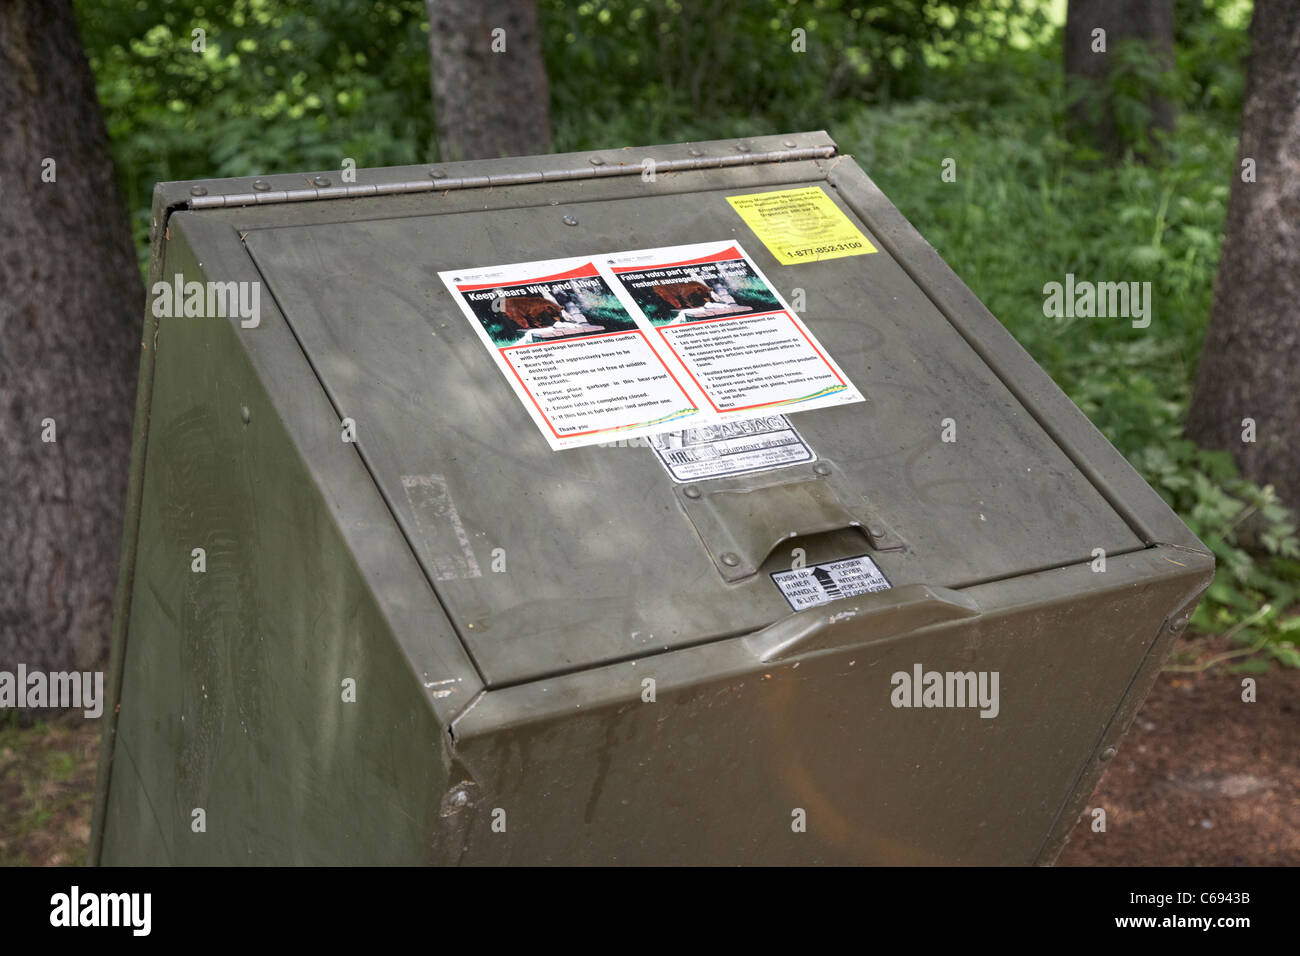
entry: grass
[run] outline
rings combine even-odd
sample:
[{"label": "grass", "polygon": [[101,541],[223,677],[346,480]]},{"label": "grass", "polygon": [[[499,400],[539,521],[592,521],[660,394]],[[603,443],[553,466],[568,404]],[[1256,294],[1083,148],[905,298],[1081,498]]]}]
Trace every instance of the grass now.
[{"label": "grass", "polygon": [[33,865],[56,865],[77,866],[85,864],[97,766],[100,723],[66,715],[25,728],[20,726],[13,711],[0,720],[0,866]]}]

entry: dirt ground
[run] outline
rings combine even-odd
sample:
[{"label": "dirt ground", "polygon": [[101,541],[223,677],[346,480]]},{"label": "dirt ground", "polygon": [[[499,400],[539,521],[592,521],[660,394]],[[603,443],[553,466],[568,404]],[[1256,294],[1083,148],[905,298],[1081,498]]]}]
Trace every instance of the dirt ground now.
[{"label": "dirt ground", "polygon": [[[1224,866],[1255,865],[1300,865],[1300,670],[1275,667],[1257,675],[1233,674],[1223,665],[1202,673],[1163,672],[1098,785],[1057,863],[1067,866],[1146,865]],[[1228,647],[1218,638],[1186,643],[1170,664],[1204,661]],[[1256,703],[1242,702],[1242,681],[1249,676],[1256,681]],[[1092,810],[1099,806],[1106,811],[1106,832],[1093,832]]]},{"label": "dirt ground", "polygon": [[68,717],[22,730],[13,721],[0,725],[0,865],[83,865],[89,840],[100,736],[100,722]]},{"label": "dirt ground", "polygon": [[[1162,673],[1082,816],[1057,864],[1068,866],[1161,865],[1300,865],[1300,670],[1271,669],[1256,676],[1257,703],[1242,702],[1242,677],[1220,666],[1202,673]],[[0,865],[78,865],[84,863],[89,834],[101,723],[64,718],[24,730],[11,723],[0,727]],[[1186,665],[1223,651],[1226,645],[1218,638],[1185,643],[1172,663]],[[1106,810],[1106,832],[1093,832],[1094,807]]]}]

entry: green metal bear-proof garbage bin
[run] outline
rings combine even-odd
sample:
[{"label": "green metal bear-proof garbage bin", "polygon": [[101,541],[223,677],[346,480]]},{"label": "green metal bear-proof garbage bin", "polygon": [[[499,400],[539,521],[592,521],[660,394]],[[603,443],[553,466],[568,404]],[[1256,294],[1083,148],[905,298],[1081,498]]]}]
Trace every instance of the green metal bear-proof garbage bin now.
[{"label": "green metal bear-proof garbage bin", "polygon": [[736,863],[1023,864],[1052,862],[1213,571],[1212,557],[825,132],[799,135],[455,164],[159,185],[155,195],[153,261],[108,714],[91,852],[100,863]]}]

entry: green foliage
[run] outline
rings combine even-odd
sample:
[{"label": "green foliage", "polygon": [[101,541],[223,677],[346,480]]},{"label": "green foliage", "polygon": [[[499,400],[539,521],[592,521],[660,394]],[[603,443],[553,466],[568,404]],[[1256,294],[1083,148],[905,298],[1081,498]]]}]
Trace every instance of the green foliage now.
[{"label": "green foliage", "polygon": [[[346,156],[365,166],[418,163],[429,156],[433,142],[426,18],[421,0],[239,0],[218,6],[201,0],[164,0],[147,4],[126,0],[77,0],[77,10],[133,222],[138,249],[147,250],[150,196],[155,181],[250,175],[275,172],[340,168]],[[204,30],[205,51],[193,51],[195,29]]]},{"label": "green foliage", "polygon": [[[1159,71],[1146,50],[1121,44],[1112,84],[1124,133],[1139,145],[1152,86],[1173,96],[1179,108],[1176,132],[1152,163],[1101,164],[1096,154],[1066,142],[1060,31],[1049,22],[1049,3],[895,0],[863,6],[842,0],[689,3],[681,0],[539,0],[552,97],[553,139],[558,150],[749,135],[799,129],[829,128],[992,311],[1217,554],[1219,577],[1193,622],[1204,631],[1226,631],[1295,665],[1296,618],[1286,616],[1300,592],[1295,521],[1267,490],[1240,479],[1226,454],[1203,451],[1181,437],[1195,366],[1208,317],[1240,116],[1249,4],[1241,0],[1179,0],[1174,72]],[[153,181],[335,167],[350,156],[361,166],[413,163],[434,158],[425,14],[421,0],[236,0],[219,10],[198,0],[143,4],[130,0],[78,0],[83,27],[142,250]],[[1151,282],[1154,305],[1151,327],[1137,330],[1125,319],[1054,319],[1043,316],[1044,285],[1068,274],[1094,281]],[[207,53],[190,53],[191,29],[206,28]],[[946,156],[956,160],[956,182],[943,182],[939,171]],[[794,52],[794,29],[806,30],[806,53]]]},{"label": "green foliage", "polygon": [[1175,24],[1175,82],[1181,100],[1188,109],[1232,114],[1231,120],[1239,114],[1243,96],[1245,75],[1242,66],[1248,47],[1247,29],[1251,11],[1250,0],[1218,0],[1208,3],[1203,0],[1178,0]]},{"label": "green foliage", "polygon": [[[1182,108],[1166,157],[1149,166],[1131,160],[1104,168],[1063,138],[1065,96],[1055,49],[1016,53],[1002,69],[974,63],[933,84],[943,103],[920,99],[883,110],[859,109],[834,130],[842,147],[853,152],[872,177],[1025,347],[1212,550],[1218,561],[1217,579],[1192,621],[1202,632],[1232,632],[1234,640],[1294,667],[1300,660],[1294,642],[1300,631],[1300,618],[1286,616],[1300,598],[1300,548],[1295,517],[1278,503],[1273,491],[1240,479],[1229,453],[1205,451],[1181,436],[1207,318],[1235,155],[1241,84],[1181,84]],[[1044,285],[1068,274],[1096,281],[1150,282],[1154,306],[1150,328],[1134,329],[1129,319],[1054,319],[1043,315]],[[1240,51],[1243,44],[1221,23],[1218,38],[1203,30],[1204,46]],[[956,159],[956,182],[944,182],[939,174],[944,157]]]},{"label": "green foliage", "polygon": [[[150,197],[155,181],[339,168],[347,156],[361,168],[437,160],[429,86],[428,26],[423,0],[150,0],[75,0],[83,37],[95,74],[142,261],[146,262]],[[932,2],[925,0],[888,0],[865,9],[846,0],[690,3],[680,0],[539,0],[545,56],[551,80],[555,148],[573,151],[616,143],[647,143],[832,126],[841,105],[865,96],[913,95],[938,64],[999,55],[1003,46],[1042,39],[1048,21],[1038,5],[1023,13],[1015,0]],[[792,50],[794,28],[806,30],[806,53]],[[196,29],[204,30],[205,51],[193,52]]]},{"label": "green foliage", "polygon": [[1116,43],[1111,54],[1113,65],[1108,77],[1107,90],[1120,140],[1140,155],[1150,155],[1158,144],[1151,141],[1150,126],[1152,118],[1151,97],[1171,97],[1177,94],[1175,73],[1141,40],[1128,38]]},{"label": "green foliage", "polygon": [[574,150],[606,145],[610,126],[636,129],[628,143],[716,137],[719,121],[738,132],[830,126],[842,105],[868,98],[880,102],[919,96],[936,71],[952,64],[1001,57],[1008,47],[1041,41],[1051,32],[1045,4],[1004,0],[932,2],[925,0],[883,0],[868,5],[842,0],[806,0],[801,3],[664,0],[541,0],[557,140]]}]

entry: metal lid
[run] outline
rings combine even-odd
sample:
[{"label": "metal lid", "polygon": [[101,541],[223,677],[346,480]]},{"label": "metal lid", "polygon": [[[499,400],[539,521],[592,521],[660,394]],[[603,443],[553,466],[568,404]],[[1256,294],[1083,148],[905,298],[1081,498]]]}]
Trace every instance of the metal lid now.
[{"label": "metal lid", "polygon": [[[924,275],[910,276],[821,173],[827,164],[804,160],[764,179],[752,166],[679,173],[672,191],[643,189],[640,177],[628,176],[582,202],[572,188],[554,205],[547,180],[507,188],[518,200],[472,211],[448,212],[435,192],[408,198],[400,216],[367,218],[348,202],[336,218],[295,215],[313,204],[285,205],[274,227],[250,227],[243,241],[340,414],[355,421],[357,446],[486,682],[500,686],[745,633],[789,616],[792,608],[769,574],[790,567],[797,546],[811,563],[869,552],[894,587],[912,583],[951,588],[1089,560],[1096,547],[1112,554],[1143,548],[1143,542],[927,295]],[[702,482],[705,494],[690,495],[645,447],[586,447],[552,452],[437,274],[443,270],[729,239],[739,240],[785,299],[803,304],[803,321],[866,397],[866,402],[790,415],[817,461],[726,483]],[[781,266],[730,205],[727,197],[796,185],[822,186],[881,251],[806,264]],[[782,520],[804,534],[764,555],[763,535]],[[750,550],[729,565],[719,542]],[[755,490],[754,498],[723,499],[712,492]],[[859,529],[836,520],[837,506],[858,520]]]}]

